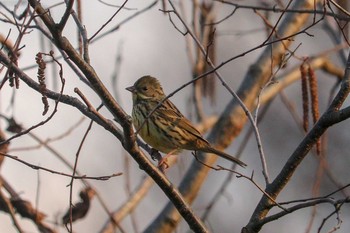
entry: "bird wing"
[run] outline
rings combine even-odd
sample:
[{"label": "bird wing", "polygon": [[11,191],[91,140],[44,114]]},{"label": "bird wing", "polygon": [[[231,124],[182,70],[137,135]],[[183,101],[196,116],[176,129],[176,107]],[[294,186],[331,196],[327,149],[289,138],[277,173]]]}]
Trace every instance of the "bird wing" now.
[{"label": "bird wing", "polygon": [[159,113],[161,117],[166,117],[171,118],[171,121],[174,127],[178,127],[182,130],[185,130],[196,138],[206,143],[208,143],[202,136],[201,134],[193,125],[176,107],[170,100],[166,100],[163,104],[159,109],[158,113]]}]

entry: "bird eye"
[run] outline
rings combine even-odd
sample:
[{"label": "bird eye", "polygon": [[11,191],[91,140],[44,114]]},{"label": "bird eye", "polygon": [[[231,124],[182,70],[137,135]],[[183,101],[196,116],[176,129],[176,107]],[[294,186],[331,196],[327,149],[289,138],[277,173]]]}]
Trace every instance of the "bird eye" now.
[{"label": "bird eye", "polygon": [[141,89],[144,91],[147,91],[148,90],[147,86],[145,86]]}]

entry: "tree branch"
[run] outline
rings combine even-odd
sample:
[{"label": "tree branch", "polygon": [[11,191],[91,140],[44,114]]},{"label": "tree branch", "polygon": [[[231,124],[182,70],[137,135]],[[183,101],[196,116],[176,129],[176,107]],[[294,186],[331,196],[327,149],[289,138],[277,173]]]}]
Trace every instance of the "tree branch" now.
[{"label": "tree branch", "polygon": [[[276,198],[286,185],[296,170],[298,166],[306,156],[316,142],[327,129],[334,124],[349,118],[349,106],[341,111],[339,109],[350,92],[350,52],[349,54],[347,64],[341,87],[339,91],[333,100],[327,111],[324,113],[298,146],[288,160],[280,172],[272,183],[266,187],[266,191],[271,197]],[[272,207],[270,199],[265,196],[263,196],[260,201],[244,230],[247,232],[258,232],[264,224],[264,218]]]}]

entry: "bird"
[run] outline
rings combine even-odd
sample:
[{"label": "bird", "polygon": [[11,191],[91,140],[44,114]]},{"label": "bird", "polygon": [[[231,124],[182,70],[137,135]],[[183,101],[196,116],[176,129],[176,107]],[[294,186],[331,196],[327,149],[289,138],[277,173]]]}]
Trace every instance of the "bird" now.
[{"label": "bird", "polygon": [[133,106],[132,111],[132,122],[136,131],[146,143],[150,145],[154,149],[166,154],[166,155],[163,159],[169,156],[179,154],[182,150],[197,151],[215,154],[223,158],[244,167],[248,165],[234,157],[213,147],[201,134],[193,125],[178,109],[166,96],[160,83],[157,78],[147,75],[138,79],[133,86],[125,88],[132,93]]}]

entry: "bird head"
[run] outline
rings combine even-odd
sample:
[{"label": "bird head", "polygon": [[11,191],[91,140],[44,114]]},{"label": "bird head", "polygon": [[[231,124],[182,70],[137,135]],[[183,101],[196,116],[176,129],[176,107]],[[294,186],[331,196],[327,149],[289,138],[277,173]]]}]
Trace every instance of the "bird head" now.
[{"label": "bird head", "polygon": [[161,100],[165,97],[163,90],[158,80],[155,78],[151,76],[143,76],[136,81],[133,86],[128,87],[125,89],[131,92],[132,92],[133,97],[133,101],[146,100],[160,101]]}]

